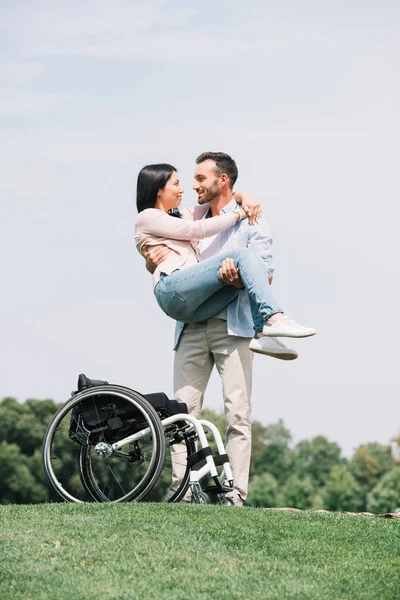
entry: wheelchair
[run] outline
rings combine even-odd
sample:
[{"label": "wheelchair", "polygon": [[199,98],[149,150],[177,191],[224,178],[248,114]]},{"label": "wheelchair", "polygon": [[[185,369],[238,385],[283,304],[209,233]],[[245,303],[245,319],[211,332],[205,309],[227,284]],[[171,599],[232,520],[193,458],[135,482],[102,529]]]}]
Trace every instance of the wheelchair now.
[{"label": "wheelchair", "polygon": [[[233,479],[231,467],[218,429],[209,421],[194,418],[188,412],[186,404],[171,400],[163,393],[143,394],[129,388],[99,380],[93,380],[80,373],[77,389],[55,414],[46,431],[43,443],[43,463],[45,472],[52,489],[66,502],[104,502],[157,501],[180,502],[190,490],[192,504],[232,504],[232,500],[226,494],[233,489]],[[203,489],[199,481],[207,477],[211,484]],[[207,434],[213,444],[214,452],[210,447]]]}]

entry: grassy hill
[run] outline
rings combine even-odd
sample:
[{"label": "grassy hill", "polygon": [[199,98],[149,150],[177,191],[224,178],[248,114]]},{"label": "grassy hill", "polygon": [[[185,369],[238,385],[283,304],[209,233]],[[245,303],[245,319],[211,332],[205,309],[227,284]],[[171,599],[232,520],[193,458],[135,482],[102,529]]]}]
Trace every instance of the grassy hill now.
[{"label": "grassy hill", "polygon": [[195,599],[316,599],[388,600],[400,598],[400,520],[388,520],[341,514],[295,513],[248,508],[201,505],[142,504],[82,504],[12,505],[0,507],[0,599],[5,600],[23,600],[156,599],[182,600]]}]

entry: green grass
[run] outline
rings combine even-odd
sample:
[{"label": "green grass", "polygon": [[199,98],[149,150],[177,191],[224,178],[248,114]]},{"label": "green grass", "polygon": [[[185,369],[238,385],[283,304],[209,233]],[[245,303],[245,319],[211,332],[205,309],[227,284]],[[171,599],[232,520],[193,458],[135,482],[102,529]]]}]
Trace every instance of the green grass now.
[{"label": "green grass", "polygon": [[267,599],[372,599],[387,600],[400,598],[400,521],[341,514],[299,513],[219,506],[151,504],[136,504],[54,504],[25,506],[15,505],[0,506],[0,599],[5,600],[23,600],[156,599]]}]

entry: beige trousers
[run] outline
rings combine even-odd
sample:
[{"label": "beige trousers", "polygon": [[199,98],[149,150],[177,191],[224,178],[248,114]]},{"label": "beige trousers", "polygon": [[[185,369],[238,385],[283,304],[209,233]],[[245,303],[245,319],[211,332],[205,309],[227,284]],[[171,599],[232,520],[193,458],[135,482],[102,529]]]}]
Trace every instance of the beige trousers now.
[{"label": "beige trousers", "polygon": [[233,473],[235,490],[244,501],[247,495],[251,452],[251,399],[253,353],[248,349],[250,339],[228,335],[226,321],[219,319],[209,319],[208,321],[186,325],[181,336],[174,360],[174,385],[175,399],[187,404],[189,413],[198,417],[202,408],[205,390],[215,364],[222,381],[225,414],[227,425],[225,443]]}]

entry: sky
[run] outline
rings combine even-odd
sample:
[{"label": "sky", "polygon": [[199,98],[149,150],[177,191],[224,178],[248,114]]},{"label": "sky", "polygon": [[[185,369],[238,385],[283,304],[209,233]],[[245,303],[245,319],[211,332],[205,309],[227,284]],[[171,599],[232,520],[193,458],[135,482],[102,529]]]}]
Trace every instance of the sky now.
[{"label": "sky", "polygon": [[[80,373],[128,386],[143,393],[162,391],[173,397],[172,379],[174,323],[159,310],[153,295],[151,278],[134,246],[136,176],[143,165],[165,161],[178,167],[188,206],[197,202],[192,186],[196,155],[207,150],[228,152],[240,167],[237,188],[258,198],[274,234],[274,292],[287,313],[301,323],[318,329],[315,337],[290,343],[300,354],[296,361],[286,362],[255,355],[252,417],[266,425],[282,419],[293,435],[293,443],[321,434],[338,443],[347,457],[362,443],[377,441],[385,444],[400,433],[399,388],[399,272],[400,6],[397,0],[288,0],[284,2],[227,0],[192,3],[178,0],[0,1],[0,218],[2,305],[1,316],[0,397],[51,398],[60,403],[68,399]],[[204,405],[221,413],[223,406],[219,378],[213,372]]]}]

